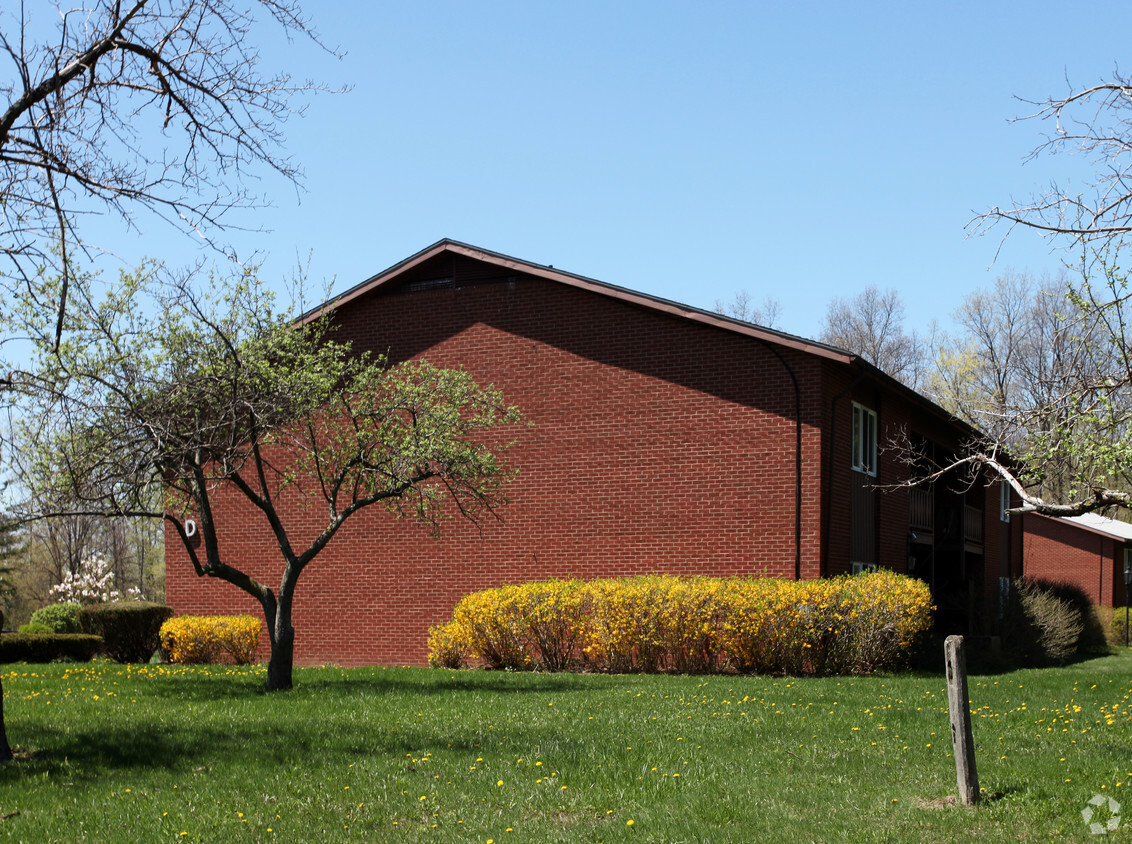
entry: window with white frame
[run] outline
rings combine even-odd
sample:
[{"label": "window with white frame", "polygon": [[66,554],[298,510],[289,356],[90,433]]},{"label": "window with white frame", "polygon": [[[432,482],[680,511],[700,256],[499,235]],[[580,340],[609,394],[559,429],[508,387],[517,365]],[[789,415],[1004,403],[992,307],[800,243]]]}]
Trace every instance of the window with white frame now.
[{"label": "window with white frame", "polygon": [[877,464],[877,416],[875,412],[861,404],[853,403],[852,408],[852,468],[875,477]]},{"label": "window with white frame", "polygon": [[1000,482],[1000,520],[1004,522],[1010,522],[1010,513],[1008,512],[1011,506],[1011,486],[1004,480]]}]

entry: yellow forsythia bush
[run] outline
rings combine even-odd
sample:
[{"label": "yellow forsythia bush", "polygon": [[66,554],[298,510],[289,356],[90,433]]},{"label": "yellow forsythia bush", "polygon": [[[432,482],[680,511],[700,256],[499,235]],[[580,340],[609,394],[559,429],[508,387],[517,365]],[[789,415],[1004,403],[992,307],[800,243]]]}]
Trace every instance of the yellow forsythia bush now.
[{"label": "yellow forsythia bush", "polygon": [[488,589],[468,595],[455,606],[452,621],[429,631],[430,664],[456,669],[474,661],[494,669],[592,670],[616,673],[670,671],[701,673],[728,671],[797,674],[860,674],[899,666],[918,638],[930,628],[932,607],[926,583],[885,570],[867,574],[806,581],[759,578],[683,578],[661,575],[589,581],[547,581]]},{"label": "yellow forsythia bush", "polygon": [[251,664],[254,660],[263,621],[252,615],[237,616],[180,616],[167,620],[160,629],[161,645],[171,662],[183,664],[209,664],[227,659],[237,664]]}]

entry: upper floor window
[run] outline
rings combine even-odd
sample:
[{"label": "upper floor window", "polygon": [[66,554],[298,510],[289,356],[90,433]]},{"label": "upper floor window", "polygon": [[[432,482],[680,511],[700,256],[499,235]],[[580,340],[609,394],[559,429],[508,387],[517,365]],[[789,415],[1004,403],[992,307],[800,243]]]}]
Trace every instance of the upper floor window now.
[{"label": "upper floor window", "polygon": [[877,473],[877,416],[875,412],[854,402],[852,408],[852,468],[875,477]]},{"label": "upper floor window", "polygon": [[1008,482],[1004,480],[1000,482],[1000,518],[1002,522],[1010,522],[1011,495],[1011,488]]}]

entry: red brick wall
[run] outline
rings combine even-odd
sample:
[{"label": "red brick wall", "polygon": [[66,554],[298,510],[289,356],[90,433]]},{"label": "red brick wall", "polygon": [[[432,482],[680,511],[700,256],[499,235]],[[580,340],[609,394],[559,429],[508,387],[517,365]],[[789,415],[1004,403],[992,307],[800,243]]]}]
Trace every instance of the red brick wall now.
[{"label": "red brick wall", "polygon": [[1029,577],[1075,585],[1085,591],[1093,602],[1111,607],[1123,605],[1122,557],[1117,561],[1118,550],[1122,552],[1123,545],[1112,538],[1056,519],[1027,514],[1025,518],[1024,545],[1024,574]]},{"label": "red brick wall", "polygon": [[[457,518],[445,524],[438,539],[420,525],[396,521],[380,507],[365,511],[350,522],[301,576],[295,604],[296,660],[299,664],[421,664],[425,659],[428,627],[446,620],[460,597],[478,588],[550,577],[597,577],[652,572],[689,574],[795,576],[796,418],[802,421],[800,574],[807,579],[823,574],[823,492],[829,492],[827,575],[847,571],[851,401],[858,400],[877,409],[883,438],[916,419],[926,435],[945,438],[948,427],[923,415],[912,403],[833,361],[703,324],[641,308],[612,297],[518,274],[502,279],[484,278],[485,265],[445,258],[412,270],[408,280],[457,276],[459,284],[409,291],[388,286],[349,303],[339,315],[342,335],[395,361],[422,356],[440,366],[463,366],[484,383],[495,383],[532,423],[509,432],[518,442],[508,460],[521,471],[498,521],[488,518],[477,527]],[[227,497],[217,508],[222,555],[274,588],[280,579],[279,552],[258,514],[242,499]],[[173,536],[167,544],[167,600],[178,613],[259,612],[258,603],[225,582],[197,578]],[[907,549],[907,493],[878,491],[878,562],[903,572]],[[306,509],[288,506],[288,523],[311,535],[320,527],[318,506]],[[895,483],[904,473],[895,454],[881,454],[879,483]],[[507,271],[489,266],[487,276]]]},{"label": "red brick wall", "polygon": [[[428,627],[446,619],[457,600],[469,591],[498,584],[550,577],[595,577],[659,571],[687,574],[794,576],[795,525],[795,394],[788,366],[798,380],[803,422],[802,575],[811,578],[819,574],[820,366],[815,357],[780,348],[781,360],[752,338],[639,309],[608,297],[532,278],[515,281],[375,296],[350,303],[341,330],[365,348],[388,353],[394,361],[417,355],[443,366],[462,365],[479,379],[499,386],[533,425],[514,430],[518,443],[509,459],[521,472],[508,491],[512,502],[478,528],[458,519],[444,524],[439,540],[415,524],[398,523],[379,507],[356,516],[309,567],[300,581],[295,611],[296,657],[300,664],[422,663]],[[276,587],[279,577],[278,552],[248,504],[232,499],[219,509],[222,552],[234,563]],[[170,542],[167,557],[167,599],[178,613],[258,612],[257,603],[226,583],[195,578],[182,550]],[[317,526],[317,508],[302,515],[309,532]]]}]

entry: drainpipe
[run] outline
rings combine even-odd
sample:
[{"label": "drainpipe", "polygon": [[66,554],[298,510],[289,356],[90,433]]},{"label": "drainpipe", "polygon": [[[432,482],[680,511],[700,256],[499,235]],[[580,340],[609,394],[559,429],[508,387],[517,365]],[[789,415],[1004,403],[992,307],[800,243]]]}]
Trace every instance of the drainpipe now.
[{"label": "drainpipe", "polygon": [[792,381],[794,396],[795,448],[795,529],[794,580],[801,580],[802,532],[801,522],[803,493],[802,484],[802,473],[803,469],[802,450],[801,392],[795,371],[775,347],[759,338],[755,338],[774,355],[783,366]]}]

